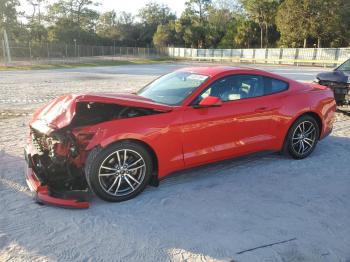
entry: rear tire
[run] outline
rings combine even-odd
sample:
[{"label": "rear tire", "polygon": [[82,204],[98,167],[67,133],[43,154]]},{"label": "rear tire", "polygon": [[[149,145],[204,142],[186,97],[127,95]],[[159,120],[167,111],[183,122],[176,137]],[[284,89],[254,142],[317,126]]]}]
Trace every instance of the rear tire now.
[{"label": "rear tire", "polygon": [[301,159],[305,158],[311,154],[315,148],[319,139],[319,135],[320,131],[317,121],[313,117],[308,115],[304,115],[297,119],[290,128],[286,137],[283,152],[295,159]]},{"label": "rear tire", "polygon": [[120,142],[113,144],[104,149],[97,149],[91,152],[86,163],[85,173],[87,181],[91,189],[97,196],[106,201],[115,202],[125,201],[133,198],[143,191],[149,182],[152,175],[153,166],[151,157],[147,150],[140,144],[132,142]]}]

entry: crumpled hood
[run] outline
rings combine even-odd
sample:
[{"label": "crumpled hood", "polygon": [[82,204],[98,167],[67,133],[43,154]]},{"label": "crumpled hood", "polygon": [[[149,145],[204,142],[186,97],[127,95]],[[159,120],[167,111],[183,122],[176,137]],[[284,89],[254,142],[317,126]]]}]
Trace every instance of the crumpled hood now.
[{"label": "crumpled hood", "polygon": [[171,111],[173,107],[153,102],[152,100],[139,96],[131,94],[120,94],[98,93],[89,93],[87,94],[75,94],[62,96],[55,99],[51,102],[36,111],[33,115],[30,125],[31,127],[40,131],[40,132],[48,134],[55,130],[63,128],[69,125],[72,121],[75,115],[77,102],[91,102],[112,104],[116,104],[124,106],[136,107],[153,109],[162,112]]}]

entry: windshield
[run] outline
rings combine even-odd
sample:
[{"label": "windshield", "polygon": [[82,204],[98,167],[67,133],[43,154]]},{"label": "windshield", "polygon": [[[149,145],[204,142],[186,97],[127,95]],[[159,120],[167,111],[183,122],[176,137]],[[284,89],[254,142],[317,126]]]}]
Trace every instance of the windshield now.
[{"label": "windshield", "polygon": [[206,80],[208,79],[208,76],[184,71],[178,71],[163,76],[157,79],[151,83],[140,90],[137,94],[143,97],[148,98],[156,102],[169,105],[179,105],[196,89]]},{"label": "windshield", "polygon": [[339,71],[350,71],[350,59],[348,60],[341,65],[335,70]]}]

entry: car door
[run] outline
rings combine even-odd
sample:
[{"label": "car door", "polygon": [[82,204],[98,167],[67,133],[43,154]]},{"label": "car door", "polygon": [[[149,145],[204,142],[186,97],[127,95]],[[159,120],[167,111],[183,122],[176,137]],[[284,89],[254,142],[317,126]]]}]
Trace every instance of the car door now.
[{"label": "car door", "polygon": [[[259,75],[228,75],[216,81],[203,91],[183,112],[183,124],[182,128],[183,136],[183,149],[185,165],[191,166],[226,158],[230,156],[239,155],[261,150],[268,148],[273,138],[272,132],[273,128],[273,121],[270,116],[270,105],[264,100],[264,77]],[[219,107],[200,108],[194,107],[203,98],[209,95],[221,98],[223,104]]]}]

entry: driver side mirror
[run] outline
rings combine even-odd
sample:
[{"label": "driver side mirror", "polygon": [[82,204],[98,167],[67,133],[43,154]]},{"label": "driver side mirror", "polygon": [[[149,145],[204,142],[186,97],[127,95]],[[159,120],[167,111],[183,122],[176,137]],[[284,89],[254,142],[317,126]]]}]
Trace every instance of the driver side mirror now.
[{"label": "driver side mirror", "polygon": [[208,97],[203,98],[198,105],[195,106],[195,108],[199,108],[214,107],[218,107],[222,105],[222,100],[218,97],[210,96],[206,96]]}]

